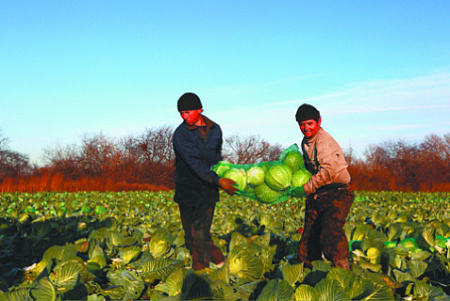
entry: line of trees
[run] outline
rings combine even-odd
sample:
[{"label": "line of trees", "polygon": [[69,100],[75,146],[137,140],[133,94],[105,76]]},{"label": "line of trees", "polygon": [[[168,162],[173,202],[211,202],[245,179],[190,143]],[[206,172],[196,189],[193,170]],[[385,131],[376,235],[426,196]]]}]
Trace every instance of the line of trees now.
[{"label": "line of trees", "polygon": [[[169,190],[174,188],[174,153],[172,147],[172,137],[174,128],[170,126],[163,126],[158,128],[149,128],[137,136],[129,136],[116,139],[105,136],[102,132],[83,136],[79,145],[54,146],[44,150],[44,165],[40,166],[30,164],[28,156],[15,152],[8,147],[8,139],[0,135],[0,192],[13,191],[73,191],[88,190],[105,191],[142,190]],[[354,189],[378,191],[385,190],[418,191],[450,191],[450,133],[442,137],[435,135],[428,135],[422,143],[414,144],[403,141],[387,141],[379,145],[369,145],[365,152],[363,159],[355,157],[352,149],[344,150],[352,177]],[[258,136],[241,137],[236,134],[225,138],[223,153],[224,159],[233,163],[245,164],[277,160],[284,148],[279,144],[272,144]]]},{"label": "line of trees", "polygon": [[415,144],[407,142],[403,140],[395,141],[386,141],[379,145],[370,145],[365,152],[365,160],[358,159],[353,160],[351,154],[346,156],[351,159],[350,167],[350,171],[359,189],[372,190],[391,190],[414,191],[450,191],[450,133],[443,136],[432,134],[425,137],[423,142]]}]

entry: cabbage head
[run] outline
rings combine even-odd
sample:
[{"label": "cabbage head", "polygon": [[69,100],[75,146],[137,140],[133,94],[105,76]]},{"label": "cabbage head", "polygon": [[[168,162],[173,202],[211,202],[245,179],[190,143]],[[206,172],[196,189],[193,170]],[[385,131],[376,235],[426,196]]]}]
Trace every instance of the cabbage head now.
[{"label": "cabbage head", "polygon": [[230,251],[227,257],[228,266],[229,268],[229,273],[243,279],[254,281],[261,278],[264,272],[264,265],[261,259],[253,254],[253,252],[246,248],[240,245],[235,245]]},{"label": "cabbage head", "polygon": [[264,181],[265,173],[263,168],[256,166],[254,166],[247,170],[247,180],[248,184],[255,186],[258,186],[264,183]]},{"label": "cabbage head", "polygon": [[395,241],[385,241],[383,244],[388,248],[395,248],[397,246],[397,242]]},{"label": "cabbage head", "polygon": [[237,184],[237,188],[238,188],[242,191],[246,190],[247,186],[247,175],[244,169],[232,168],[225,172],[223,176],[224,178],[228,178],[234,180]]},{"label": "cabbage head", "polygon": [[435,240],[436,246],[440,247],[442,249],[447,249],[447,243],[449,240],[449,239],[439,235],[437,235]]},{"label": "cabbage head", "polygon": [[414,252],[419,248],[414,238],[405,238],[400,242],[402,246],[409,250],[409,251]]},{"label": "cabbage head", "polygon": [[271,189],[276,190],[283,190],[287,188],[291,185],[292,174],[292,170],[287,165],[283,164],[276,164],[278,165],[271,166],[267,171],[265,177],[265,181],[266,183]]},{"label": "cabbage head", "polygon": [[258,186],[253,190],[254,194],[260,202],[268,204],[275,202],[278,198],[282,196],[283,195],[279,192],[274,190],[269,187],[264,183],[262,185]]},{"label": "cabbage head", "polygon": [[151,240],[148,244],[148,249],[152,255],[156,258],[156,257],[160,257],[169,252],[172,242],[170,235],[170,234],[166,228],[161,228],[153,232]]},{"label": "cabbage head", "polygon": [[286,156],[283,161],[282,163],[290,167],[293,172],[295,172],[304,167],[304,164],[302,155],[297,151],[290,151]]},{"label": "cabbage head", "polygon": [[226,173],[225,172],[232,168],[232,164],[230,162],[224,161],[220,161],[218,164],[213,167],[213,171],[217,173],[216,174],[220,177],[224,177],[222,176]]},{"label": "cabbage head", "polygon": [[312,175],[308,170],[304,169],[301,169],[293,173],[291,184],[292,187],[298,187],[302,186],[309,181],[309,180],[312,176]]},{"label": "cabbage head", "polygon": [[372,264],[379,264],[381,259],[380,256],[381,256],[381,252],[378,248],[374,247],[371,247],[366,251],[367,255],[367,256]]}]

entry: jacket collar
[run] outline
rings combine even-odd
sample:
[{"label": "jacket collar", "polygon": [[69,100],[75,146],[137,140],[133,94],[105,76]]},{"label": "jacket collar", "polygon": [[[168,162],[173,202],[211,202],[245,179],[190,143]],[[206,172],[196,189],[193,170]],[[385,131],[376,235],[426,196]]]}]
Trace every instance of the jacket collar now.
[{"label": "jacket collar", "polygon": [[[203,117],[206,127],[206,132],[208,132],[210,128],[214,126],[216,124],[215,122],[211,120],[207,117],[203,115],[200,115]],[[193,125],[187,125],[187,128],[190,130],[196,130],[197,128],[197,126]]]}]

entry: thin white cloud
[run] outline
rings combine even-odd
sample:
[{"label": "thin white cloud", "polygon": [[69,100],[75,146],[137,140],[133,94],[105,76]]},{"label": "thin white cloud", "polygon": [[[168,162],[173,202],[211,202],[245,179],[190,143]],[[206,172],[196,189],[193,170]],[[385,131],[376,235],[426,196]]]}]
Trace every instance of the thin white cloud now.
[{"label": "thin white cloud", "polygon": [[366,128],[369,130],[383,131],[402,130],[421,129],[425,127],[430,129],[430,133],[435,128],[447,127],[447,132],[449,132],[450,134],[450,122],[431,122],[429,123],[408,123],[396,125],[390,125],[386,126],[384,125],[370,126]]},{"label": "thin white cloud", "polygon": [[[245,103],[240,104],[239,108],[244,111],[247,109],[256,113],[283,107],[297,107],[299,103],[310,103],[322,108],[320,110],[327,110],[331,114],[341,114],[358,112],[387,111],[393,110],[394,111],[416,108],[446,108],[450,107],[450,73],[442,73],[424,77],[408,79],[378,80],[367,82],[357,83],[346,89],[329,93],[306,98],[276,102],[246,105]],[[241,86],[243,91],[247,92],[250,86]],[[235,108],[231,108],[224,110],[234,114]],[[234,90],[228,87],[224,90]]]},{"label": "thin white cloud", "polygon": [[354,141],[360,152],[370,143],[384,141],[390,139],[399,139],[407,137],[419,140],[423,139],[425,135],[433,133],[442,134],[450,132],[450,124],[447,120],[450,113],[450,73],[441,73],[428,76],[408,79],[380,80],[356,84],[348,89],[298,100],[292,100],[258,105],[240,106],[238,111],[234,108],[226,109],[219,112],[224,117],[221,124],[226,134],[237,133],[241,135],[259,135],[271,142],[287,145],[301,140],[300,133],[294,117],[299,103],[309,103],[314,105],[322,112],[324,128],[337,135],[336,139],[344,144]]}]

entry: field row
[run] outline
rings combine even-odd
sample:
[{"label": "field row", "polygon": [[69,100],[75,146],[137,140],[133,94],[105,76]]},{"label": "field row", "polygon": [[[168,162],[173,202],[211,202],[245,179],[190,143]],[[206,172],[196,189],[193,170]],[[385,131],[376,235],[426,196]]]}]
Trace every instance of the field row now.
[{"label": "field row", "polygon": [[282,300],[383,300],[427,298],[431,300],[449,300],[450,270],[450,228],[450,193],[358,192],[345,228],[351,250],[351,272],[331,267],[327,259],[315,262],[313,270],[304,267],[297,259],[296,248],[302,232],[304,213],[304,200],[292,198],[282,203],[267,205],[239,197],[231,197],[224,194],[218,204],[212,229],[214,240],[228,258],[222,269],[214,266],[200,273],[193,272],[189,253],[185,246],[177,204],[172,201],[173,192],[140,192],[120,193],[5,193],[0,195],[0,291],[0,300],[98,300],[129,299],[174,300],[200,298],[235,300],[267,300],[275,298]]}]

